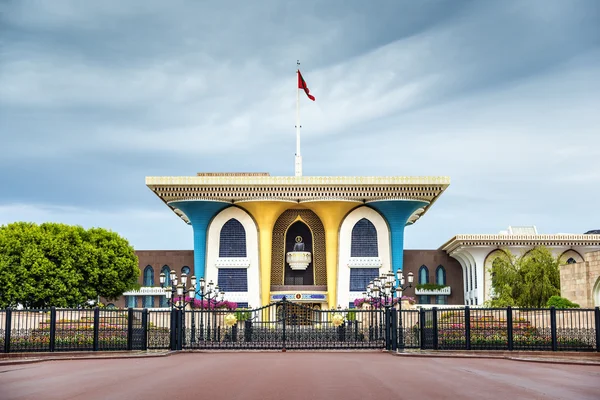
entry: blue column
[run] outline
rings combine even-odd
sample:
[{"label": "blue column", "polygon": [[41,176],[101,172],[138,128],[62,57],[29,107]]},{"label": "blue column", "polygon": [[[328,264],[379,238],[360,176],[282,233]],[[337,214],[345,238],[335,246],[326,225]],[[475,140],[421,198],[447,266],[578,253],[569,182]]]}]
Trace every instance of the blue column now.
[{"label": "blue column", "polygon": [[368,206],[378,211],[387,221],[390,230],[391,240],[391,258],[392,269],[395,275],[396,271],[403,268],[404,234],[404,228],[409,217],[418,209],[427,205],[428,203],[422,201],[406,200],[387,200],[385,201],[378,201],[367,203]]},{"label": "blue column", "polygon": [[193,228],[194,238],[194,272],[197,279],[205,276],[206,256],[207,243],[206,241],[208,224],[216,214],[225,208],[230,207],[229,203],[210,201],[176,201],[168,204],[171,206],[180,209],[188,218]]}]

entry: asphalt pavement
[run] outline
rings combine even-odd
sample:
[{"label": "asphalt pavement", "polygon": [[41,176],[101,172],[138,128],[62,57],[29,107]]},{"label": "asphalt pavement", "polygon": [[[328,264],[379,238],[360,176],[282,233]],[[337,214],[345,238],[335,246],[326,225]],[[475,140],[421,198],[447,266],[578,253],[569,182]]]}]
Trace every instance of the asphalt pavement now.
[{"label": "asphalt pavement", "polygon": [[396,357],[380,352],[311,352],[261,353],[234,352],[230,353],[183,353],[167,357],[48,361],[42,363],[0,366],[0,400],[27,399],[61,400],[72,399],[111,399],[118,400],[185,399],[302,400],[317,399],[342,400],[445,399],[600,399],[600,365],[570,365],[521,362],[499,359]]}]

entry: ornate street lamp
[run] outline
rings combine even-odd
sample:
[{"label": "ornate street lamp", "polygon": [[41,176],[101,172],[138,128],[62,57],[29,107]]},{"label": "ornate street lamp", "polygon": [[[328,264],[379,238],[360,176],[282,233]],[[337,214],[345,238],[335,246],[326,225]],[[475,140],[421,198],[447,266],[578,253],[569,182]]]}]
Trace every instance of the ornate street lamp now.
[{"label": "ornate street lamp", "polygon": [[[204,304],[207,300],[208,310],[214,308],[215,303],[224,300],[225,293],[216,285],[211,280],[206,286],[204,276],[198,282],[195,276],[188,277],[186,273],[182,273],[179,281],[175,269],[169,272],[171,287],[165,287],[166,279],[166,275],[162,272],[159,277],[161,288],[165,289],[166,298],[172,309],[176,309],[184,311],[187,304],[192,304],[198,296],[201,301],[201,320],[200,324],[201,336],[201,340],[203,340],[204,334]],[[195,344],[196,338],[195,313],[192,312],[191,342]],[[210,320],[209,327],[208,337],[210,337]],[[214,316],[215,321],[216,326],[216,316]]]},{"label": "ornate street lamp", "polygon": [[369,282],[363,295],[373,307],[378,307],[385,306],[387,315],[391,315],[388,309],[393,305],[394,297],[396,297],[399,308],[399,323],[400,333],[399,337],[400,349],[404,349],[402,313],[402,292],[406,289],[411,287],[414,280],[414,276],[412,272],[408,272],[408,285],[405,286],[404,274],[402,270],[396,270],[396,276],[391,272],[382,275]]}]

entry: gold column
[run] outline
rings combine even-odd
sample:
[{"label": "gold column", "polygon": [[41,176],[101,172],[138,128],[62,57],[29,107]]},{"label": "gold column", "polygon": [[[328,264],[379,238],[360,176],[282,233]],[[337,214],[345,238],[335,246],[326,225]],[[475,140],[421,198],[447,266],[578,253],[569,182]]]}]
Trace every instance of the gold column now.
[{"label": "gold column", "polygon": [[261,300],[263,306],[269,304],[270,300],[271,257],[272,237],[272,230],[277,219],[286,209],[294,206],[294,203],[269,201],[257,201],[255,202],[247,202],[235,204],[248,211],[255,221],[258,228],[259,250],[259,256],[260,264],[259,268],[261,280]]},{"label": "gold column", "polygon": [[[361,205],[363,203],[355,202],[325,201],[321,202],[312,202],[302,203],[302,205],[316,213],[322,221],[325,230],[326,250],[327,279],[328,299],[328,304],[330,308],[337,307],[337,279],[339,230],[343,219],[352,209]],[[345,308],[348,305],[341,305]]]}]

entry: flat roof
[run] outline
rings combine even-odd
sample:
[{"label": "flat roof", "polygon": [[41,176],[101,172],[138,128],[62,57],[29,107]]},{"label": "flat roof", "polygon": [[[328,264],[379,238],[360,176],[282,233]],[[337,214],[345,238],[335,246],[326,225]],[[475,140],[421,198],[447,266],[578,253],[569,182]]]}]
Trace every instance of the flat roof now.
[{"label": "flat roof", "polygon": [[280,201],[301,204],[306,202],[325,201],[347,201],[365,204],[372,202],[390,200],[415,200],[427,203],[423,208],[419,208],[409,219],[409,224],[413,223],[425,213],[450,184],[450,178],[446,176],[328,176],[270,176],[265,173],[206,173],[196,176],[146,177],[146,185],[183,220],[189,223],[185,214],[169,204],[178,201],[218,201],[233,204],[254,201]]}]

